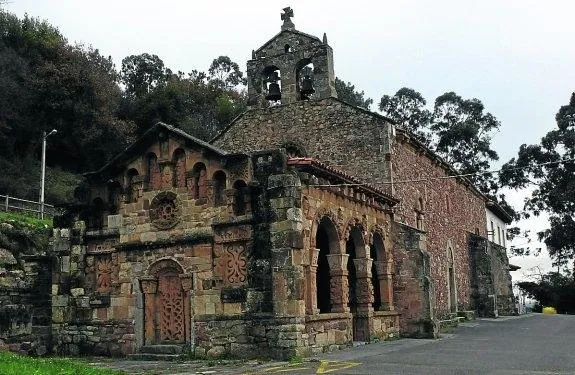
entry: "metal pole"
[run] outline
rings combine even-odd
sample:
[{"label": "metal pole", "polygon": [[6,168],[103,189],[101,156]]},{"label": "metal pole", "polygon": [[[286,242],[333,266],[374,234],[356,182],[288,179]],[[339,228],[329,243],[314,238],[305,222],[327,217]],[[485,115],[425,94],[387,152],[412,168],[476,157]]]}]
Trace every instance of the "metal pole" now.
[{"label": "metal pole", "polygon": [[47,136],[45,131],[43,132],[42,145],[42,149],[41,172],[41,177],[40,200],[40,218],[44,220],[44,197],[45,175],[45,169],[46,147],[46,140]]}]

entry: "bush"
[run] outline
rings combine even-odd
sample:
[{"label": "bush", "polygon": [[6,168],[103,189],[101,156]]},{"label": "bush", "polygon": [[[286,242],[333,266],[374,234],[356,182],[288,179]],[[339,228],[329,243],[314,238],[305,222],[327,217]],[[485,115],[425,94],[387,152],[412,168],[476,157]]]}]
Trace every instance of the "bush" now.
[{"label": "bush", "polygon": [[542,311],[544,315],[545,314],[556,314],[557,312],[555,308],[553,307],[543,307]]}]

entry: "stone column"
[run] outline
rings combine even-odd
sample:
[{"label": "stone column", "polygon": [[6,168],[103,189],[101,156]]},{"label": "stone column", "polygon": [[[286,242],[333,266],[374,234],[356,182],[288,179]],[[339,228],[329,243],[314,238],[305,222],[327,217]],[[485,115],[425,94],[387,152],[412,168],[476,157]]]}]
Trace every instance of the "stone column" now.
[{"label": "stone column", "polygon": [[393,290],[393,278],[392,261],[375,261],[374,263],[376,268],[378,281],[380,286],[381,302],[382,304],[381,309],[384,310],[394,311]]},{"label": "stone column", "polygon": [[349,299],[347,262],[349,257],[348,254],[331,254],[326,255],[330,269],[330,290],[331,312],[349,312],[350,310],[348,305]]},{"label": "stone column", "polygon": [[191,297],[193,286],[193,274],[180,274],[179,276],[184,294],[184,326],[186,327],[185,332],[185,341],[189,343],[191,341],[193,326],[191,319],[192,315],[191,308]]},{"label": "stone column", "polygon": [[371,269],[373,260],[369,258],[360,258],[353,260],[356,271],[356,286],[357,312],[362,315],[369,313],[372,309],[372,305],[374,300],[373,293],[373,288],[371,282]]},{"label": "stone column", "polygon": [[142,292],[144,295],[144,345],[154,344],[155,339],[155,302],[158,284],[158,280],[154,277],[144,277],[140,279],[140,285]]},{"label": "stone column", "polygon": [[317,274],[318,260],[320,249],[314,248],[309,250],[309,251],[306,269],[307,291],[306,310],[306,314],[313,315],[318,314],[319,310],[317,307]]}]

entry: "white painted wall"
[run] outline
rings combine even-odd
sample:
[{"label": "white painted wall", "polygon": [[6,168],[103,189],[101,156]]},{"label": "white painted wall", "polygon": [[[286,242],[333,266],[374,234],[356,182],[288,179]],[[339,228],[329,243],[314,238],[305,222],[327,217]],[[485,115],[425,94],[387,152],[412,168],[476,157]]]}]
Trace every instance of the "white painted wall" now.
[{"label": "white painted wall", "polygon": [[488,238],[491,241],[502,246],[506,247],[507,243],[505,236],[507,225],[490,210],[486,208],[486,218]]}]

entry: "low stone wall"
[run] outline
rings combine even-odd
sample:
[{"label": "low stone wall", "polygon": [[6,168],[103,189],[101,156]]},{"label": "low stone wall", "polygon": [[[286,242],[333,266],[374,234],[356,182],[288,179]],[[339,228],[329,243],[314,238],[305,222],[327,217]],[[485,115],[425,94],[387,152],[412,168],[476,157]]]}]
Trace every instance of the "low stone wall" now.
[{"label": "low stone wall", "polygon": [[310,315],[306,317],[306,331],[308,338],[310,354],[316,354],[342,348],[347,346],[351,346],[353,338],[352,327],[353,314],[349,313],[327,313],[325,314]]},{"label": "low stone wall", "polygon": [[193,344],[195,356],[199,358],[228,356],[243,358],[268,357],[273,358],[288,359],[296,355],[306,355],[305,351],[308,344],[303,318],[278,318],[268,315],[254,315],[250,314],[245,316],[201,316],[195,318]]},{"label": "low stone wall", "polygon": [[53,334],[53,343],[54,353],[60,355],[91,355],[112,356],[117,357],[133,353],[135,344],[134,325],[132,321],[108,321],[104,322],[99,322],[95,321],[84,324],[80,324],[66,323],[52,326]]},{"label": "low stone wall", "polygon": [[400,333],[400,314],[395,311],[375,311],[373,317],[373,328],[372,339],[378,339],[382,340],[389,339],[398,338]]}]

